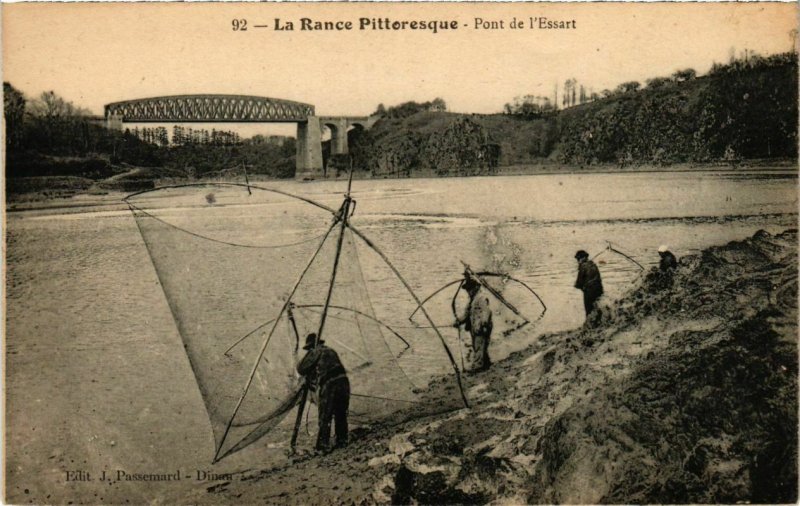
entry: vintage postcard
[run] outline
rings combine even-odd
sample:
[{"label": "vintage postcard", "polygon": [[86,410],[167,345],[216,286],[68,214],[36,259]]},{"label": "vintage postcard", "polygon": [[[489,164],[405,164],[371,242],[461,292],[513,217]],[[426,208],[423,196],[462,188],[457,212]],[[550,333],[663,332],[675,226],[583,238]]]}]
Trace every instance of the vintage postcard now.
[{"label": "vintage postcard", "polygon": [[427,504],[793,503],[797,501],[797,325],[798,117],[797,4],[789,3],[18,3],[2,5],[4,120],[4,502],[11,504]]}]

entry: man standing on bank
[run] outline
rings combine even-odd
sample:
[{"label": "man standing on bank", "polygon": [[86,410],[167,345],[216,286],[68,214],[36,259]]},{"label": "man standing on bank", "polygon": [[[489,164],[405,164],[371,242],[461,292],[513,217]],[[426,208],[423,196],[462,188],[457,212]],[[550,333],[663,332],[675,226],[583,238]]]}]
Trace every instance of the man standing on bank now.
[{"label": "man standing on bank", "polygon": [[458,327],[463,324],[466,330],[471,333],[472,339],[473,371],[484,371],[489,369],[491,364],[488,351],[493,326],[491,309],[489,299],[479,281],[473,279],[470,274],[465,273],[465,280],[461,286],[467,293],[469,297],[469,302],[466,314],[463,318],[457,318],[454,326]]},{"label": "man standing on bank", "polygon": [[316,333],[312,333],[307,336],[304,349],[309,351],[297,366],[298,373],[306,378],[307,387],[311,390],[316,390],[318,398],[318,412],[319,424],[316,450],[323,452],[328,451],[332,418],[335,423],[335,448],[340,448],[346,446],[348,441],[348,414],[350,395],[350,384],[346,372],[336,351],[329,347],[325,346],[324,341],[318,339]]},{"label": "man standing on bank", "polygon": [[599,315],[597,311],[596,302],[603,293],[603,287],[599,270],[594,262],[590,260],[587,252],[583,250],[579,250],[574,256],[578,262],[578,276],[574,287],[583,291],[584,306],[586,314],[586,325],[593,326],[598,319]]}]

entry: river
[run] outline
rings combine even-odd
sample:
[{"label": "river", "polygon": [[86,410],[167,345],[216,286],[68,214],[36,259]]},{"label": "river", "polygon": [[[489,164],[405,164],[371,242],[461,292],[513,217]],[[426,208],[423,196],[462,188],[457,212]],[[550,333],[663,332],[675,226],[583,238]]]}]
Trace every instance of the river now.
[{"label": "river", "polygon": [[[173,502],[198,485],[195,473],[211,469],[215,474],[262,466],[271,459],[259,444],[212,468],[213,439],[203,403],[157,275],[130,211],[111,194],[102,205],[7,213],[6,356],[6,497],[11,503],[108,502]],[[707,247],[750,236],[760,228],[774,233],[797,225],[797,174],[784,171],[718,172],[583,174],[400,180],[353,181],[353,197],[358,203],[351,222],[383,249],[421,297],[462,274],[461,260],[476,269],[504,271],[530,284],[547,304],[548,312],[523,339],[497,340],[491,351],[496,360],[525,345],[542,333],[578,327],[584,319],[580,292],[572,288],[576,272],[575,251],[582,248],[597,257],[609,301],[628,291],[641,272],[634,263],[606,249],[608,242],[649,268],[658,263],[657,246],[666,243],[679,258]],[[252,206],[228,206],[221,215],[229,219],[212,227],[223,241],[266,241],[285,234],[253,235]],[[347,183],[339,181],[261,183],[338,207]],[[123,480],[113,483],[100,481],[101,471],[112,474],[120,470],[130,473],[183,473],[181,482],[143,483]],[[391,304],[397,294],[384,288],[371,293],[377,312]],[[437,323],[448,324],[449,295],[431,306]],[[299,220],[292,234],[314,236],[326,222],[303,229],[308,220]],[[182,208],[174,205],[163,212],[191,229],[191,218],[181,218]],[[381,282],[363,256],[365,278]],[[86,471],[88,479],[67,479],[85,476],[67,471]]]}]

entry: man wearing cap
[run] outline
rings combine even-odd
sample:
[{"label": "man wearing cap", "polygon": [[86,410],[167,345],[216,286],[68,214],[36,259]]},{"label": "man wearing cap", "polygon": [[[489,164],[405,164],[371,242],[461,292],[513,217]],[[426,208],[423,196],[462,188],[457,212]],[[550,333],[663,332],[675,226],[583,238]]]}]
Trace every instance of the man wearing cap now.
[{"label": "man wearing cap", "polygon": [[492,316],[489,299],[478,280],[473,279],[470,274],[465,273],[465,280],[460,287],[468,293],[469,302],[465,316],[461,318],[457,317],[454,326],[458,327],[463,324],[472,337],[472,344],[473,370],[478,371],[488,370],[491,364],[488,352],[488,348],[493,327]]},{"label": "man wearing cap", "polygon": [[346,372],[336,351],[326,346],[323,340],[317,338],[316,333],[312,333],[307,336],[304,349],[309,351],[297,366],[298,373],[306,378],[306,384],[310,390],[316,390],[318,397],[318,411],[319,425],[316,449],[320,451],[328,451],[332,418],[335,425],[335,447],[345,447],[348,441],[348,425],[347,421],[350,395],[350,385]]},{"label": "man wearing cap", "polygon": [[587,319],[586,323],[590,325],[595,322],[589,319],[591,313],[596,310],[596,302],[603,293],[603,288],[600,274],[598,268],[594,262],[590,260],[587,252],[583,250],[579,250],[574,256],[578,262],[578,276],[574,286],[583,291],[584,305]]},{"label": "man wearing cap", "polygon": [[658,248],[658,252],[660,257],[660,262],[659,267],[661,272],[664,273],[677,268],[677,260],[674,254],[670,253],[668,246],[662,245]]}]

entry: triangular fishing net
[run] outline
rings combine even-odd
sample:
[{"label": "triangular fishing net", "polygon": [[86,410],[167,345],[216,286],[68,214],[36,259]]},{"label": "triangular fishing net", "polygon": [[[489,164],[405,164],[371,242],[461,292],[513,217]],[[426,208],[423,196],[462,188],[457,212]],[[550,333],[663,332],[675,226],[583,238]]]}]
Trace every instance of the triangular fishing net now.
[{"label": "triangular fishing net", "polygon": [[[340,203],[330,199],[328,205],[304,201],[276,190],[232,184],[201,184],[170,187],[133,195],[126,199],[132,210],[173,315],[208,412],[216,444],[215,461],[268,436],[280,446],[287,445],[295,424],[293,414],[301,396],[302,380],[294,368],[304,354],[305,335],[319,330],[323,311],[327,314],[321,338],[339,354],[351,382],[350,425],[396,421],[435,409],[454,409],[463,405],[454,365],[435,328],[410,324],[406,316],[416,308],[416,301],[383,258],[361,237],[334,217]],[[326,303],[339,243],[341,247],[330,302]],[[423,390],[435,378],[445,397]],[[317,409],[305,407],[313,420]]]}]

